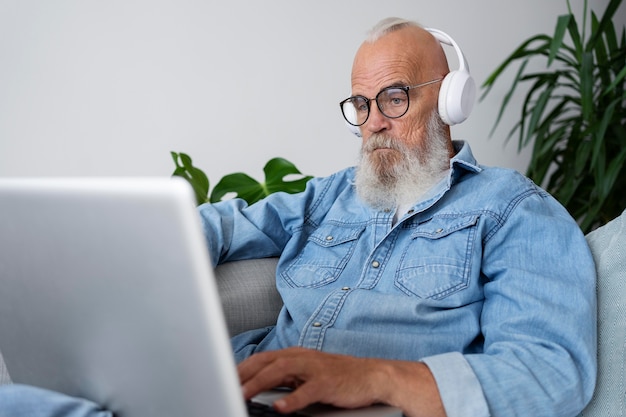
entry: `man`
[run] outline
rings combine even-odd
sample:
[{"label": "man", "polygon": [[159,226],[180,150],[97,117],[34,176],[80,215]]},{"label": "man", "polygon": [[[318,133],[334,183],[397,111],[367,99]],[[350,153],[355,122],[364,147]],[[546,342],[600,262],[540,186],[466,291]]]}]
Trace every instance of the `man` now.
[{"label": "man", "polygon": [[[312,179],[304,192],[296,195],[274,194],[249,208],[239,199],[200,207],[211,256],[215,262],[280,255],[276,281],[285,305],[274,327],[239,334],[232,341],[245,397],[275,386],[290,386],[295,390],[275,404],[278,411],[290,412],[317,401],[350,408],[380,402],[399,406],[407,416],[574,416],[589,402],[595,384],[595,271],[583,234],[565,210],[553,198],[516,172],[479,166],[466,143],[451,141],[449,127],[442,122],[437,108],[441,80],[450,72],[440,44],[430,33],[411,22],[391,18],[378,24],[356,54],[352,74],[352,97],[342,102],[344,118],[359,128],[363,141],[360,164],[325,178]],[[72,415],[97,415],[95,410]]]},{"label": "man", "polygon": [[296,390],[274,405],[285,413],[318,401],[350,408],[380,401],[400,407],[407,416],[574,416],[589,402],[595,384],[595,275],[593,262],[582,233],[566,211],[549,195],[516,172],[477,166],[467,143],[451,142],[449,127],[442,123],[438,110],[439,81],[450,71],[441,46],[429,32],[410,22],[391,19],[380,23],[356,53],[352,74],[352,95],[341,105],[347,121],[360,127],[363,143],[359,167],[311,181],[304,192],[294,196],[276,194],[248,208],[238,200],[201,207],[212,258],[219,262],[237,259],[280,255],[276,282],[285,304],[275,327],[246,333],[232,339],[246,398],[274,386],[292,386]]}]

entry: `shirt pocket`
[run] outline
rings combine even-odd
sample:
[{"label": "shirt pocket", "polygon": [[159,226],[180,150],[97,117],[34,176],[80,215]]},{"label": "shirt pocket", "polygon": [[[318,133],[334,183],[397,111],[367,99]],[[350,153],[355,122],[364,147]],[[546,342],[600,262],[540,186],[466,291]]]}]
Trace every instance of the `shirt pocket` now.
[{"label": "shirt pocket", "polygon": [[418,225],[411,234],[411,240],[403,254],[396,274],[395,285],[402,291],[409,295],[427,299],[442,299],[468,287],[471,274],[471,263],[478,221],[478,215],[447,217],[434,218]]},{"label": "shirt pocket", "polygon": [[344,269],[354,250],[359,237],[364,230],[364,226],[355,227],[338,224],[327,224],[321,226],[310,235],[303,249],[297,257],[285,270],[280,276],[292,287],[305,287],[312,288],[324,286],[335,281]]}]

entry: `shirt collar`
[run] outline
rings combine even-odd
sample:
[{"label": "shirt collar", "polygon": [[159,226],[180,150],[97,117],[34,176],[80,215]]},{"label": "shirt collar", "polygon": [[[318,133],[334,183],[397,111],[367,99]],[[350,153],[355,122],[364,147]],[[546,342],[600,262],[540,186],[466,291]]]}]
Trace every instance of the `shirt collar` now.
[{"label": "shirt collar", "polygon": [[453,146],[456,154],[450,159],[450,168],[448,180],[448,187],[450,187],[456,183],[467,173],[480,173],[483,169],[478,163],[474,156],[468,143],[464,141],[453,141]]}]

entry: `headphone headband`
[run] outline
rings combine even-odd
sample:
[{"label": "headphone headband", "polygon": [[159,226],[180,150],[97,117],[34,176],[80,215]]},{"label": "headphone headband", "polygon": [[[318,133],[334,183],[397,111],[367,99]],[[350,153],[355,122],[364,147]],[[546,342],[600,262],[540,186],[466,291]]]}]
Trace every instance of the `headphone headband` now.
[{"label": "headphone headband", "polygon": [[442,31],[437,29],[431,28],[425,28],[425,30],[432,34],[439,42],[453,47],[458,57],[460,66],[459,71],[464,71],[469,73],[469,65],[463,53],[458,45],[449,35]]}]

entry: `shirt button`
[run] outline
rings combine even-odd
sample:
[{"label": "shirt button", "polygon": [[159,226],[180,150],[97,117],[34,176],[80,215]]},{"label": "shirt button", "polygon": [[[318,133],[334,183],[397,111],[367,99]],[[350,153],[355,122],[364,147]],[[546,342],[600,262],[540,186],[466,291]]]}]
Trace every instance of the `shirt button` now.
[{"label": "shirt button", "polygon": [[381,264],[377,261],[373,261],[371,265],[374,268],[378,268],[380,265]]},{"label": "shirt button", "polygon": [[436,230],[436,232],[437,234],[442,233],[444,229],[440,228]]},{"label": "shirt button", "polygon": [[328,241],[332,241],[334,238],[334,237],[330,235],[326,237],[327,242]]},{"label": "shirt button", "polygon": [[323,325],[319,322],[315,322],[311,325],[314,327],[320,327]]},{"label": "shirt button", "polygon": [[342,287],[342,290],[346,291],[351,289],[349,288],[351,287],[349,287],[345,286],[347,287]]}]

